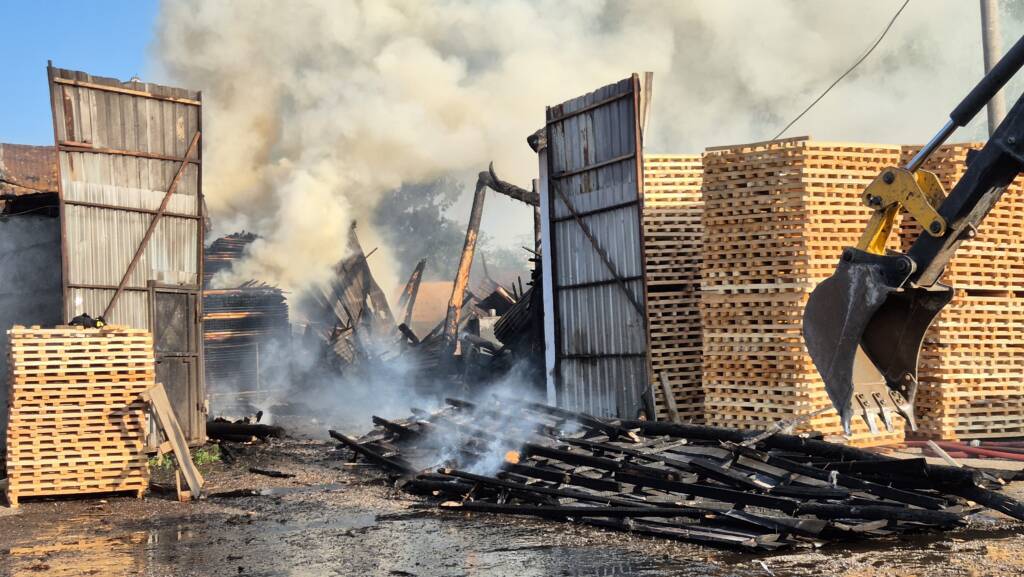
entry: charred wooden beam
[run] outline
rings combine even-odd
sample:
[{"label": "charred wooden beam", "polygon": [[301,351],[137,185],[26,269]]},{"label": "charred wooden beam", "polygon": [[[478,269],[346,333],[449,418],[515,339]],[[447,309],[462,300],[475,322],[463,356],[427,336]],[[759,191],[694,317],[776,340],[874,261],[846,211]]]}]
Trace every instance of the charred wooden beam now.
[{"label": "charred wooden beam", "polygon": [[478,238],[486,190],[486,182],[489,178],[488,173],[483,172],[479,175],[475,191],[463,248],[448,307],[442,334],[443,340],[443,356],[450,361],[456,351],[460,318]]},{"label": "charred wooden beam", "polygon": [[864,480],[850,475],[821,469],[764,453],[758,454],[756,450],[745,448],[739,449],[749,457],[758,458],[769,464],[798,474],[828,482],[847,488],[865,492],[879,497],[928,509],[939,510],[947,504],[946,500],[923,494],[918,492],[905,490]]},{"label": "charred wooden beam", "polygon": [[796,518],[761,515],[755,515],[739,509],[731,509],[720,514],[726,517],[755,526],[761,527],[782,535],[793,534],[814,539],[818,538],[823,530],[827,525],[826,521],[819,519]]},{"label": "charred wooden beam", "polygon": [[540,195],[536,191],[528,190],[499,179],[494,170],[493,161],[488,168],[486,185],[494,191],[534,207],[539,207],[540,203]]},{"label": "charred wooden beam", "polygon": [[212,499],[228,499],[261,496],[260,490],[254,489],[237,489],[235,490],[231,490],[207,494],[205,498]]},{"label": "charred wooden beam", "polygon": [[779,510],[791,515],[797,510],[799,502],[793,499],[764,495],[732,489],[726,487],[701,483],[689,483],[678,481],[638,475],[624,471],[614,473],[614,479],[642,487],[648,487],[686,495],[691,495],[738,505],[762,507],[768,509]]},{"label": "charred wooden beam", "polygon": [[401,438],[417,438],[422,436],[421,432],[405,425],[382,418],[375,415],[371,417],[374,424],[383,428],[388,431],[397,435]]},{"label": "charred wooden beam", "polygon": [[208,433],[208,437],[212,439],[217,439],[218,441],[240,443],[248,443],[260,441],[261,439],[253,435],[244,435],[224,434],[212,435]]},{"label": "charred wooden beam", "polygon": [[206,428],[208,437],[212,439],[217,439],[234,440],[227,437],[243,437],[247,438],[256,437],[261,439],[265,439],[271,437],[279,438],[284,436],[286,430],[281,427],[262,424],[250,423],[234,423],[215,420],[207,422]]},{"label": "charred wooden beam", "polygon": [[[761,444],[764,448],[795,452],[832,461],[878,461],[891,462],[900,460],[865,450],[829,442],[780,433],[765,439]],[[746,431],[716,427],[652,421],[623,421],[623,427],[639,429],[645,436],[668,436],[699,440],[740,443],[759,434],[755,431]],[[974,485],[981,481],[981,473],[963,468],[926,464],[926,476],[939,486],[948,488],[957,485],[967,486]]]},{"label": "charred wooden beam", "polygon": [[788,497],[803,500],[845,500],[851,498],[851,491],[838,488],[811,487],[788,485],[780,485],[770,488],[768,494],[784,497]]},{"label": "charred wooden beam", "polygon": [[547,497],[568,498],[579,501],[631,507],[642,506],[652,506],[637,498],[627,498],[616,495],[598,494],[564,488],[556,489],[534,485],[529,485],[513,481],[499,479],[452,469],[440,469],[439,473],[452,477],[456,477],[486,486],[510,490],[525,494],[533,494]]},{"label": "charred wooden beam", "polygon": [[503,398],[500,401],[513,405],[518,405],[539,413],[548,415],[575,422],[583,426],[606,434],[611,440],[622,439],[628,441],[635,442],[639,439],[636,434],[628,428],[615,423],[609,422],[590,415],[540,403]]},{"label": "charred wooden beam", "polygon": [[297,475],[274,470],[251,467],[247,470],[251,473],[264,476],[275,478],[293,478]]},{"label": "charred wooden beam", "polygon": [[1024,520],[1024,504],[1010,496],[977,486],[968,486],[959,488],[956,493],[958,496],[975,502],[986,507],[999,511],[1017,520]]},{"label": "charred wooden beam", "polygon": [[952,526],[961,523],[963,518],[961,514],[951,512],[912,508],[895,507],[882,505],[874,506],[853,506],[838,504],[802,503],[797,508],[796,515],[812,515],[821,519],[850,519],[881,520],[922,523],[931,525],[946,526]]},{"label": "charred wooden beam", "polygon": [[926,459],[921,458],[901,459],[893,461],[846,461],[824,463],[823,468],[850,474],[879,474],[887,476],[900,475],[926,477],[928,472]]},{"label": "charred wooden beam", "polygon": [[407,324],[403,323],[397,326],[399,331],[412,345],[419,345],[421,341],[415,334],[408,326]]},{"label": "charred wooden beam", "polygon": [[431,479],[412,478],[401,481],[398,485],[398,487],[409,492],[414,493],[432,495],[445,495],[451,497],[462,498],[474,491],[474,484],[455,480],[448,480],[446,481]]},{"label": "charred wooden beam", "polygon": [[344,435],[334,430],[330,430],[329,435],[357,453],[369,460],[385,467],[404,474],[411,474],[415,472],[414,468],[403,460],[396,459],[385,456],[379,452]]},{"label": "charred wooden beam", "polygon": [[727,534],[699,526],[687,527],[669,526],[665,524],[633,519],[586,519],[585,523],[600,527],[643,535],[691,542],[707,546],[721,548],[760,550],[774,550],[784,547],[789,546],[789,542],[780,540],[778,535],[773,534],[748,537]]},{"label": "charred wooden beam", "polygon": [[398,307],[404,311],[402,324],[407,326],[411,324],[413,312],[418,293],[421,283],[426,263],[426,259],[421,259],[417,264],[409,278],[403,290],[398,302]]},{"label": "charred wooden beam", "polygon": [[462,503],[450,504],[442,504],[441,508],[475,512],[500,513],[562,519],[570,517],[601,517],[616,518],[635,517],[700,518],[706,515],[705,511],[672,507],[615,507],[593,506],[545,506],[489,503],[476,501]]},{"label": "charred wooden beam", "polygon": [[517,463],[506,463],[501,466],[503,470],[525,476],[565,485],[573,485],[599,491],[618,493],[622,492],[622,485],[614,480],[590,477],[551,468]]}]

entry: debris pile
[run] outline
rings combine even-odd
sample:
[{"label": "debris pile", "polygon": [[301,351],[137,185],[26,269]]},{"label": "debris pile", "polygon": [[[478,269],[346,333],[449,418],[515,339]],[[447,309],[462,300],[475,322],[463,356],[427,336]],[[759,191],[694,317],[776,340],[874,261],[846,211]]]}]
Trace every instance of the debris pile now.
[{"label": "debris pile", "polygon": [[272,347],[285,345],[290,338],[288,307],[285,297],[280,289],[251,281],[233,289],[212,289],[204,291],[204,340],[207,380],[216,389],[218,384],[246,385],[243,389],[261,390],[262,357],[269,357]]},{"label": "debris pile", "polygon": [[797,544],[821,545],[825,542],[956,527],[983,506],[1024,520],[1024,505],[996,491],[1008,476],[999,471],[930,465],[923,459],[900,459],[807,437],[703,426],[641,421],[612,421],[535,403],[500,398],[483,404],[448,398],[446,407],[433,413],[418,411],[402,421],[372,417],[377,428],[357,440],[332,430],[329,434],[354,454],[389,471],[403,490],[430,498],[433,504],[447,510],[534,516],[710,545],[752,550],[773,550]]},{"label": "debris pile", "polygon": [[206,380],[214,394],[264,391],[265,372],[270,369],[268,359],[276,349],[287,346],[291,336],[288,305],[284,293],[278,288],[256,281],[247,281],[234,288],[211,288],[211,281],[218,272],[230,269],[233,263],[241,258],[247,246],[257,238],[253,233],[240,232],[217,239],[204,252],[203,326]]},{"label": "debris pile", "polygon": [[314,321],[308,326],[337,355],[333,364],[343,372],[347,367],[371,361],[383,360],[379,356],[393,354],[387,343],[396,339],[397,326],[386,298],[373,276],[367,261],[374,251],[364,253],[356,233],[356,223],[352,221],[349,233],[348,256],[335,265],[332,278],[313,293],[303,306],[306,310],[306,317]]}]

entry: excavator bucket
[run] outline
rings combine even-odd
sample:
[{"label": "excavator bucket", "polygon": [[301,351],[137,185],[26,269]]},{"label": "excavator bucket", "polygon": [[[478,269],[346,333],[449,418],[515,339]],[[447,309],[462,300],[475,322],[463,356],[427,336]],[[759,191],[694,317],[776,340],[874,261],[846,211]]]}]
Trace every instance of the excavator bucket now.
[{"label": "excavator bucket", "polygon": [[[859,413],[874,432],[879,418],[890,429],[893,414],[901,414],[915,430],[913,406],[917,388],[917,362],[926,331],[953,295],[953,289],[938,282],[961,241],[974,237],[977,228],[1011,182],[1024,168],[1024,97],[1020,98],[968,165],[967,170],[946,198],[942,196],[939,181],[924,171],[918,172],[927,158],[958,129],[966,125],[1024,64],[1024,35],[953,110],[944,126],[900,169],[887,169],[865,189],[863,201],[876,209],[856,248],[846,248],[834,275],[820,283],[809,297],[802,322],[805,345],[848,434],[854,412]],[[902,206],[924,229],[906,255],[894,252],[881,255],[895,215]],[[860,369],[875,369],[874,376],[865,378]]]},{"label": "excavator bucket", "polygon": [[835,273],[816,287],[809,297],[803,320],[803,335],[807,349],[823,380],[830,399],[840,415],[844,430],[850,434],[852,414],[858,413],[874,433],[878,431],[877,419],[891,431],[895,414],[901,414],[915,428],[913,404],[917,386],[917,360],[926,331],[940,310],[952,298],[953,290],[939,284],[929,290],[903,286],[913,269],[913,262],[903,254],[876,255],[848,247],[844,252]]}]

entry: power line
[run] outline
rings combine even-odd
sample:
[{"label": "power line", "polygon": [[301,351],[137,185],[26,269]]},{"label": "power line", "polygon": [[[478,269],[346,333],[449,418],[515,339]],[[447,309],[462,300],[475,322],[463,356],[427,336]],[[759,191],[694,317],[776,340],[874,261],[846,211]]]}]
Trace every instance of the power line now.
[{"label": "power line", "polygon": [[880,35],[861,57],[848,69],[841,75],[798,115],[771,139],[773,140],[779,138],[808,112],[841,81],[863,62],[874,50],[884,38],[892,27],[897,19],[911,0],[905,0],[901,7],[897,10]]}]

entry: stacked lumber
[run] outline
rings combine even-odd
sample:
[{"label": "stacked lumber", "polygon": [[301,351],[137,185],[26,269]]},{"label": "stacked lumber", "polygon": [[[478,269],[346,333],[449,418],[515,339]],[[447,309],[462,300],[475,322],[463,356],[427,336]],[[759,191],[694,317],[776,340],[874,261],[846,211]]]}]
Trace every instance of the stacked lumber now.
[{"label": "stacked lumber", "polygon": [[9,331],[10,345],[11,388],[7,442],[8,502],[15,507],[21,497],[124,491],[134,491],[141,497],[148,484],[148,466],[144,449],[146,426],[146,406],[140,395],[155,384],[155,368],[152,335],[144,330],[116,327],[89,329],[74,327],[44,328],[15,326]]},{"label": "stacked lumber", "polygon": [[[976,237],[961,244],[941,281],[958,289],[952,302],[944,309],[926,335],[919,366],[919,387],[915,403],[919,434],[925,437],[951,440],[1024,436],[1024,343],[1019,336],[1024,333],[1024,300],[1019,295],[1024,288],[1024,245],[1020,217],[1024,212],[1024,186],[1018,177],[982,223]],[[982,143],[947,144],[935,152],[924,167],[938,176],[948,193],[965,172],[968,150],[981,148]],[[903,249],[907,250],[922,230],[912,218],[905,218],[901,230]],[[903,151],[904,161],[916,153],[919,147],[907,147]]]},{"label": "stacked lumber", "polygon": [[[821,380],[805,348],[801,332],[804,305],[811,290],[833,272],[843,247],[856,245],[870,215],[860,198],[864,188],[885,167],[899,163],[901,148],[893,145],[819,142],[803,137],[706,150],[704,157],[701,313],[703,325],[703,383],[707,424],[745,429],[764,429],[779,420],[799,417],[831,405]],[[904,422],[898,419],[895,432],[871,435],[862,420],[854,418],[853,444],[883,444],[902,439]],[[842,431],[837,413],[829,412],[807,421],[801,428],[838,436]]]},{"label": "stacked lumber", "polygon": [[[648,351],[652,383],[658,420],[670,419],[669,407],[673,407],[680,420],[690,422],[703,422],[703,390],[701,384],[701,366],[700,273],[701,216],[703,209],[701,198],[702,165],[700,155],[644,155],[644,171],[643,228],[649,338]],[[666,400],[666,386],[672,396],[674,406]]]}]

